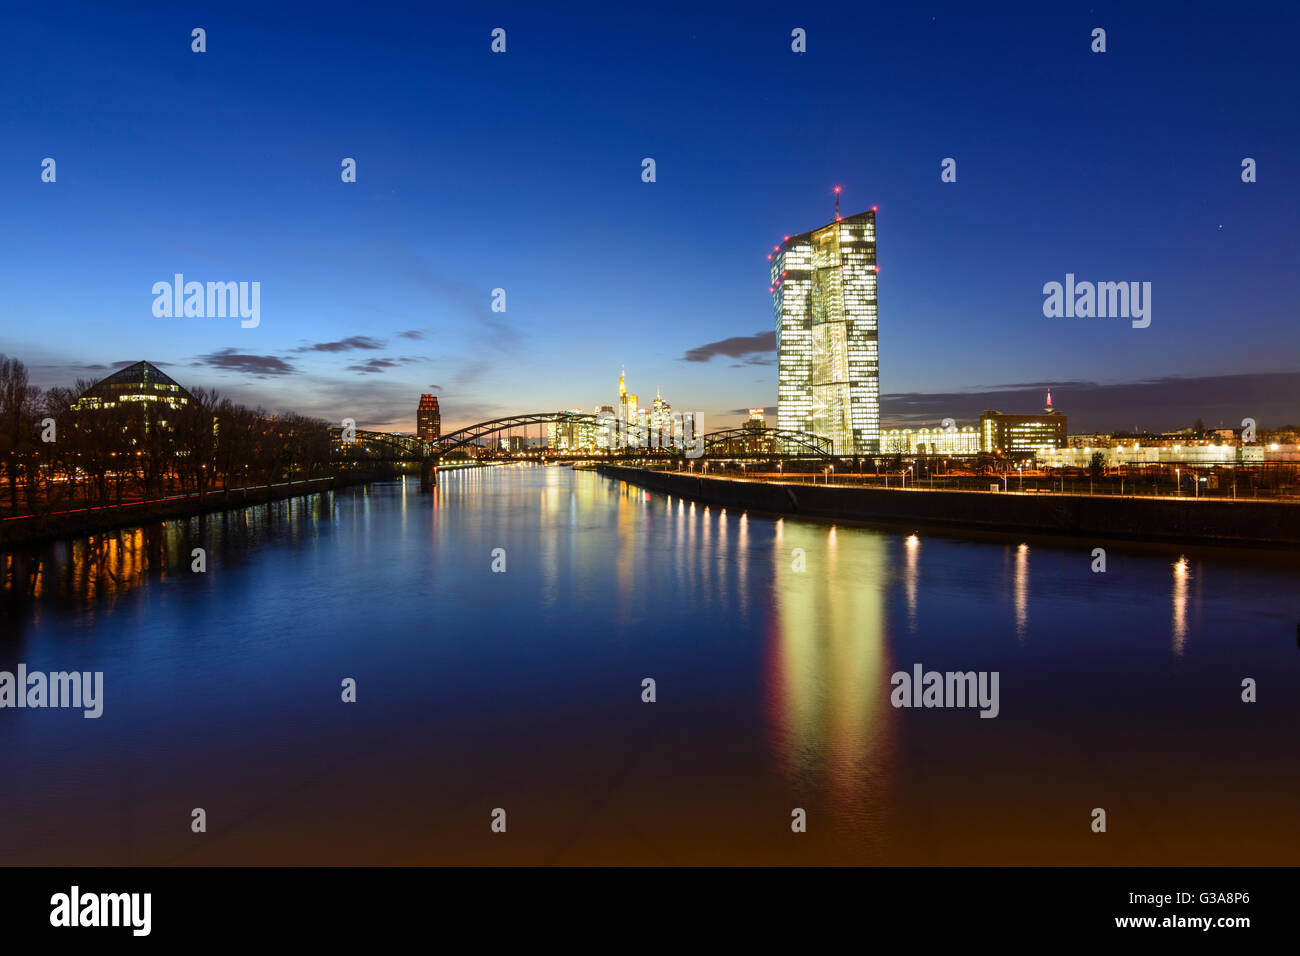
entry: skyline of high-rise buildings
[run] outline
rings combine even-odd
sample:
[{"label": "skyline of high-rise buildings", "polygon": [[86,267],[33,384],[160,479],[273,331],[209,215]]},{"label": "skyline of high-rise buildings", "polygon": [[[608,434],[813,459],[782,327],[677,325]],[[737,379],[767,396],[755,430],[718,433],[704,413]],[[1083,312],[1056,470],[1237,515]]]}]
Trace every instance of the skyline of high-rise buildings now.
[{"label": "skyline of high-rise buildings", "polygon": [[787,237],[772,255],[771,282],[778,356],[778,428],[808,432],[830,439],[837,455],[873,454],[879,451],[880,427],[876,241],[875,208],[849,217],[839,217],[823,227]]}]

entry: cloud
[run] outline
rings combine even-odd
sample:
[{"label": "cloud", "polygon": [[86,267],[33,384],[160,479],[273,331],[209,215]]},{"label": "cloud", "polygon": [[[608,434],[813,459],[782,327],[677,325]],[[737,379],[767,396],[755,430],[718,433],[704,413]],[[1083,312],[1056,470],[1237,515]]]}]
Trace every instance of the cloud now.
[{"label": "cloud", "polygon": [[346,366],[346,370],[362,373],[377,373],[388,369],[397,367],[399,363],[395,360],[390,358],[372,358],[361,364],[352,365]]},{"label": "cloud", "polygon": [[451,377],[451,382],[454,389],[461,391],[468,389],[492,368],[492,363],[486,360],[478,359],[457,363]]},{"label": "cloud", "polygon": [[478,331],[494,349],[514,353],[525,338],[525,334],[507,321],[502,313],[492,312],[490,289],[474,287],[462,281],[442,276],[422,260],[403,248],[394,255],[409,280],[444,305],[448,305],[479,326]]},{"label": "cloud", "polygon": [[[748,416],[749,412],[748,408],[731,409],[727,414]],[[764,406],[763,410],[766,416],[776,416],[777,412],[777,406]]]},{"label": "cloud", "polygon": [[297,370],[290,364],[279,358],[272,356],[263,356],[236,352],[232,347],[205,355],[199,356],[199,360],[210,367],[260,376],[292,374]]},{"label": "cloud", "polygon": [[396,333],[397,337],[406,339],[419,340],[423,338],[424,333],[419,330],[408,330]]},{"label": "cloud", "polygon": [[773,360],[766,357],[766,353],[774,352],[776,348],[776,338],[775,331],[767,331],[748,336],[733,337],[688,349],[680,360],[690,362],[707,362],[715,357],[720,356],[746,360],[743,364],[759,365],[764,364],[773,364]]},{"label": "cloud", "polygon": [[353,336],[340,340],[331,342],[319,343],[294,349],[295,352],[320,352],[333,353],[354,350],[377,350],[384,347],[385,342],[366,336]]},{"label": "cloud", "polygon": [[408,356],[394,358],[390,357],[368,359],[365,363],[346,366],[346,370],[364,373],[376,373],[402,365],[414,363],[421,360]]}]

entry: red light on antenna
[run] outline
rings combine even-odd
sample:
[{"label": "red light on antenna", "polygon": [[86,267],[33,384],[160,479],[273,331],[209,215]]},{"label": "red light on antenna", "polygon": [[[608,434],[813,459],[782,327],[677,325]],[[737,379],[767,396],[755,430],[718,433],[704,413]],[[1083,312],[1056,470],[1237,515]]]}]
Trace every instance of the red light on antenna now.
[{"label": "red light on antenna", "polygon": [[841,191],[841,186],[837,186],[833,188],[835,193],[840,193]]},{"label": "red light on antenna", "polygon": [[872,208],[872,212],[876,212],[878,207],[877,206],[873,206]]}]

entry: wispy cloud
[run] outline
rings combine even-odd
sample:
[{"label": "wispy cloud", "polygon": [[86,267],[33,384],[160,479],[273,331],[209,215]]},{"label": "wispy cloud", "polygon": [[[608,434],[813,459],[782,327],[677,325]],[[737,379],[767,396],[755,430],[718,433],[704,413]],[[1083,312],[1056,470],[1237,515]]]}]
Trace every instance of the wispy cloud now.
[{"label": "wispy cloud", "polygon": [[240,353],[231,347],[220,351],[197,357],[200,363],[213,368],[229,371],[234,371],[257,376],[278,376],[292,374],[297,370],[289,363],[277,357]]},{"label": "wispy cloud", "polygon": [[400,357],[393,357],[371,358],[364,363],[345,366],[346,370],[362,373],[374,373],[414,363],[422,360],[413,357],[402,356]]},{"label": "wispy cloud", "polygon": [[737,336],[713,342],[687,350],[680,360],[701,363],[708,362],[718,356],[747,360],[739,364],[762,365],[774,364],[772,359],[765,357],[776,350],[776,340],[775,331],[760,332],[750,336]]},{"label": "wispy cloud", "polygon": [[362,373],[378,373],[388,369],[395,368],[399,363],[393,359],[389,358],[372,358],[363,363],[346,366],[346,370]]},{"label": "wispy cloud", "polygon": [[297,352],[317,352],[334,353],[355,350],[377,350],[383,348],[386,343],[368,336],[359,335],[332,342],[318,343],[293,349]]},{"label": "wispy cloud", "polygon": [[450,305],[480,327],[480,331],[486,334],[494,349],[513,353],[522,343],[525,337],[523,333],[504,318],[505,313],[493,312],[491,290],[487,288],[474,288],[463,282],[440,275],[426,263],[404,250],[400,254],[402,267],[409,279],[440,302]]}]

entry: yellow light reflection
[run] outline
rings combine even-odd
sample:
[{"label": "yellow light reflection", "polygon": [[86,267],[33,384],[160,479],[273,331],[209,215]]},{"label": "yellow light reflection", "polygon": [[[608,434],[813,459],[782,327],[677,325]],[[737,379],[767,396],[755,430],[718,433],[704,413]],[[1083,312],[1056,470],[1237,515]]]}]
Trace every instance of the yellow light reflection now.
[{"label": "yellow light reflection", "polygon": [[[882,816],[889,806],[895,713],[889,702],[891,663],[886,641],[885,590],[888,585],[885,539],[873,533],[851,531],[831,536],[814,525],[794,522],[783,525],[774,537],[776,627],[770,639],[766,681],[771,746],[779,767],[793,786],[804,791],[825,789],[832,813],[848,821]],[[807,555],[807,571],[795,571],[791,552],[801,547]],[[832,560],[838,571],[829,572]]]},{"label": "yellow light reflection", "polygon": [[1173,567],[1172,610],[1172,648],[1175,656],[1181,656],[1185,647],[1187,631],[1187,617],[1188,589],[1190,574],[1188,562],[1184,556],[1180,557]]},{"label": "yellow light reflection", "polygon": [[1027,544],[1021,543],[1017,550],[1014,568],[1013,589],[1016,629],[1017,638],[1023,642],[1027,635],[1027,610],[1029,586],[1028,578],[1029,570],[1029,549]]}]

